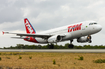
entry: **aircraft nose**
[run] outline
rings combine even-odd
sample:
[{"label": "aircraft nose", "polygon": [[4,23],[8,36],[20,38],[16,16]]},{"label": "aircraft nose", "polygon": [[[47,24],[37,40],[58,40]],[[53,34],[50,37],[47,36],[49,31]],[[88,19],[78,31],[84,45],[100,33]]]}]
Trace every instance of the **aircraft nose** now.
[{"label": "aircraft nose", "polygon": [[102,30],[102,26],[101,25],[97,25],[97,30],[100,31]]}]

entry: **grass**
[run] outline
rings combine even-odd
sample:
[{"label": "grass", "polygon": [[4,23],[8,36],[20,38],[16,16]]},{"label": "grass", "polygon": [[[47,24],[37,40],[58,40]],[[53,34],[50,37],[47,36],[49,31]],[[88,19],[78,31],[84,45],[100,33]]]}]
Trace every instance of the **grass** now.
[{"label": "grass", "polygon": [[93,60],[94,63],[105,63],[105,59],[96,59],[98,60]]},{"label": "grass", "polygon": [[10,57],[5,57],[8,59],[10,59]]},{"label": "grass", "polygon": [[79,59],[77,60],[83,60],[84,59],[83,56],[79,56]]},{"label": "grass", "polygon": [[[3,59],[0,61],[0,67],[4,69],[8,67],[9,68],[15,69],[18,68],[23,69],[21,68],[28,69],[86,69],[84,68],[89,69],[105,69],[105,63],[97,63],[93,62],[93,60],[97,60],[100,61],[97,59],[101,59],[103,60],[105,56],[105,53],[42,53],[28,52],[24,52],[26,53],[22,52],[0,52],[1,53],[0,57]],[[77,60],[74,58],[78,58],[78,56],[80,60],[83,60],[81,61]],[[20,61],[19,57],[23,57],[22,58]],[[15,53],[15,55],[13,54]],[[30,59],[31,57],[31,61]]]},{"label": "grass", "polygon": [[22,58],[19,54],[19,59],[23,59]]},{"label": "grass", "polygon": [[32,59],[32,56],[29,56],[29,59]]},{"label": "grass", "polygon": [[0,58],[0,62],[2,60],[1,56]]},{"label": "grass", "polygon": [[53,64],[56,64],[55,58],[53,61]]}]

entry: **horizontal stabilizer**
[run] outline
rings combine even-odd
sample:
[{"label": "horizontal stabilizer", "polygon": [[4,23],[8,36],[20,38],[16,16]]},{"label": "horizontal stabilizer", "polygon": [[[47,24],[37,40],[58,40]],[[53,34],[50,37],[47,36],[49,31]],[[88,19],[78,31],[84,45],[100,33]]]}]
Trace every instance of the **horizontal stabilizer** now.
[{"label": "horizontal stabilizer", "polygon": [[3,35],[5,34],[9,34],[9,32],[6,32],[2,31]]},{"label": "horizontal stabilizer", "polygon": [[12,37],[10,38],[21,39],[29,39],[29,38],[17,37]]}]

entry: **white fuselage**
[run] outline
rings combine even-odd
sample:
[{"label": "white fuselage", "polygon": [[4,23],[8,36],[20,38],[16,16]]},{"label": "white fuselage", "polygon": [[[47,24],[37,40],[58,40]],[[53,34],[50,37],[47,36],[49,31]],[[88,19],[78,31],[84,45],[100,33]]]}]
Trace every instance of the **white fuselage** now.
[{"label": "white fuselage", "polygon": [[[74,39],[85,36],[94,34],[98,32],[102,29],[101,25],[98,24],[94,21],[84,21],[86,22],[82,22],[78,23],[65,26],[53,29],[49,30],[39,33],[36,34],[43,34],[56,35],[61,35],[62,36],[63,35],[64,36],[61,41],[71,40]],[[37,38],[39,37],[35,38],[35,39],[37,42],[38,43],[48,43],[48,41],[42,38]]]}]

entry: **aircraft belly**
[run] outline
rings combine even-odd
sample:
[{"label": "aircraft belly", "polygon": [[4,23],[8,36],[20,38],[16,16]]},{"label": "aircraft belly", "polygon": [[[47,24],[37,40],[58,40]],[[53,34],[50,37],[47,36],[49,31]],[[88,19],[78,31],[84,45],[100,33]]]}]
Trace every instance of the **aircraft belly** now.
[{"label": "aircraft belly", "polygon": [[82,30],[78,31],[71,32],[71,34],[73,38],[77,38],[82,36],[81,31]]},{"label": "aircraft belly", "polygon": [[64,34],[67,36],[63,37],[62,41],[69,40],[71,40],[75,38],[81,37],[82,36],[81,32],[82,33],[81,31],[73,31],[75,32],[71,32],[67,34]]},{"label": "aircraft belly", "polygon": [[73,38],[71,34],[72,33],[68,33],[64,35],[67,35],[61,39],[63,40],[61,41],[69,40]]},{"label": "aircraft belly", "polygon": [[35,38],[38,42],[39,43],[48,43],[47,40],[40,38]]}]

